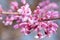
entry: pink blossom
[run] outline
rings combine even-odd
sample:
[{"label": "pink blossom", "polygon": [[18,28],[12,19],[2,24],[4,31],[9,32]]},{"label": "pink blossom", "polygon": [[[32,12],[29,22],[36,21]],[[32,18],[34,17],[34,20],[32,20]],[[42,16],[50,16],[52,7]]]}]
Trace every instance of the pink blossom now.
[{"label": "pink blossom", "polygon": [[21,1],[24,5],[26,2],[26,0],[21,0]]},{"label": "pink blossom", "polygon": [[19,10],[18,8],[18,12],[23,15],[25,14],[26,15],[31,15],[31,12],[32,14],[30,7],[29,9],[29,4],[24,5],[26,6],[21,6],[21,7]]},{"label": "pink blossom", "polygon": [[0,7],[0,12],[4,11],[3,10],[1,4]]},{"label": "pink blossom", "polygon": [[13,10],[17,10],[18,8],[18,2],[14,1],[15,2],[11,2],[11,9]]},{"label": "pink blossom", "polygon": [[[4,12],[3,11],[3,9],[1,5],[0,6],[0,13]],[[3,18],[1,13],[0,16],[0,20],[4,19]]]},{"label": "pink blossom", "polygon": [[5,25],[12,25],[14,18],[10,17],[12,18],[7,17],[6,18],[3,22]]},{"label": "pink blossom", "polygon": [[13,29],[18,29],[19,27],[18,23],[17,25],[16,23],[13,27],[15,28]]},{"label": "pink blossom", "polygon": [[[39,4],[33,12],[32,12],[29,4],[25,2],[27,1],[25,0],[21,0],[21,1],[23,4],[19,9],[18,5],[19,7],[18,2],[14,1],[15,2],[11,2],[11,7],[10,8],[12,9],[9,9],[10,14],[11,12],[17,12],[20,14],[13,14],[15,15],[11,14],[12,15],[8,14],[10,15],[6,15],[4,20],[3,21],[4,25],[13,25],[13,28],[16,29],[20,28],[21,29],[20,32],[25,33],[23,34],[27,35],[34,31],[34,32],[38,32],[37,33],[35,37],[36,38],[40,38],[40,39],[45,37],[45,36],[49,37],[54,33],[55,33],[58,27],[58,26],[55,22],[51,20],[52,21],[41,21],[45,19],[58,18],[59,16],[59,12],[54,10],[56,10],[57,7],[58,9],[58,5],[57,4],[53,2],[52,4],[50,1],[51,0],[47,0],[39,3]],[[3,10],[0,5],[0,12],[4,11]],[[1,16],[4,14],[0,15],[0,19],[4,18]],[[15,22],[15,25],[12,24]],[[43,30],[44,33],[42,33]]]}]

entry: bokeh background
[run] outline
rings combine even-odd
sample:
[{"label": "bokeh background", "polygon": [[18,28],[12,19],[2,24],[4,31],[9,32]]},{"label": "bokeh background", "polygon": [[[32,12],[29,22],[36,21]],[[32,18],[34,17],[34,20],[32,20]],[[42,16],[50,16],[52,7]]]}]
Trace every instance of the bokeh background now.
[{"label": "bokeh background", "polygon": [[[20,29],[15,30],[15,29],[12,28],[12,26],[4,26],[0,21],[0,40],[38,40],[40,39],[35,39],[34,37],[35,33],[34,32],[30,34],[27,36],[23,35],[25,34],[20,33]],[[40,40],[60,40],[60,20],[56,20],[56,22],[59,26],[59,27],[56,34],[54,34],[49,38],[48,39],[47,37]],[[18,1],[19,3],[20,4],[21,4],[20,0],[0,0],[0,4],[2,5],[3,9],[7,11],[9,7],[9,3],[12,1]],[[32,10],[33,11],[36,7],[40,1],[43,1],[41,0],[27,0],[28,4],[29,3]],[[59,7],[58,11],[60,12],[60,0],[52,0],[50,1],[56,2],[59,6]]]}]

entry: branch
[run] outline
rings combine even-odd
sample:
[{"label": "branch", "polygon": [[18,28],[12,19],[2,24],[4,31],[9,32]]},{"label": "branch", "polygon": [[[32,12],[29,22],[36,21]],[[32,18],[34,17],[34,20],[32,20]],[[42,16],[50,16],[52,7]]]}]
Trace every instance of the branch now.
[{"label": "branch", "polygon": [[[53,18],[49,19],[39,20],[40,22],[45,21],[57,20],[60,20],[60,16],[59,18]],[[15,12],[0,12],[0,14],[19,14],[21,13]]]},{"label": "branch", "polygon": [[56,20],[60,20],[60,16],[59,18],[55,18],[47,19],[42,20],[39,22],[46,21]]},{"label": "branch", "polygon": [[0,12],[0,14],[19,14],[21,13],[15,12]]}]

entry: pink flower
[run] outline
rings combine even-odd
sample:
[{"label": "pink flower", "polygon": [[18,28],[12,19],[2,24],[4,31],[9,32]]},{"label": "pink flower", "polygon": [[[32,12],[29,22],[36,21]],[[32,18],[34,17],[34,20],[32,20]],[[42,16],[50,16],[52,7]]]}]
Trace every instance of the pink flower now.
[{"label": "pink flower", "polygon": [[38,32],[37,36],[34,37],[37,38],[41,38],[39,39],[43,38],[43,37],[42,33]]},{"label": "pink flower", "polygon": [[26,0],[22,0],[20,1],[24,4],[26,4]]},{"label": "pink flower", "polygon": [[[1,4],[0,7],[0,13],[4,12],[3,11]],[[0,16],[0,20],[4,19],[3,18],[1,13]]]},{"label": "pink flower", "polygon": [[25,15],[31,15],[31,12],[32,14],[30,7],[29,9],[29,4],[25,4],[27,5],[21,6],[21,8],[17,10],[20,14]]},{"label": "pink flower", "polygon": [[0,12],[4,11],[3,10],[1,4],[0,7]]},{"label": "pink flower", "polygon": [[14,2],[11,2],[11,9],[13,10],[17,10],[18,8],[18,4],[15,0]]},{"label": "pink flower", "polygon": [[[14,21],[15,22],[15,26],[14,24],[13,28],[16,29],[20,28],[21,29],[20,32],[24,33],[26,35],[30,34],[33,30],[35,32],[38,34],[34,37],[37,38],[41,38],[39,39],[46,37],[46,36],[49,37],[54,33],[55,33],[58,27],[58,25],[53,21],[41,21],[45,19],[58,18],[59,16],[59,15],[58,11],[55,11],[56,8],[58,8],[58,5],[55,3],[54,2],[52,3],[48,0],[41,2],[39,4],[33,12],[32,12],[30,7],[28,6],[30,6],[27,2],[26,4],[26,0],[21,0],[21,1],[23,4],[24,5],[19,8],[18,6],[19,6],[17,2],[16,1],[12,2],[11,3],[11,8],[10,6],[11,10],[10,8],[9,11],[10,13],[14,12],[18,12],[20,14],[13,14],[15,15],[11,14],[12,15],[8,14],[9,15],[5,16],[6,17],[4,21],[3,19],[3,23],[6,25],[13,25]],[[0,5],[0,12],[4,11],[3,10]],[[0,19],[4,18],[1,16],[4,14],[0,15]],[[42,34],[42,32],[43,32],[43,33]]]},{"label": "pink flower", "polygon": [[10,17],[11,18],[7,17],[6,18],[3,22],[5,25],[12,25],[14,18]]},{"label": "pink flower", "polygon": [[17,25],[16,23],[13,27],[15,28],[13,29],[18,29],[19,27],[18,23]]}]

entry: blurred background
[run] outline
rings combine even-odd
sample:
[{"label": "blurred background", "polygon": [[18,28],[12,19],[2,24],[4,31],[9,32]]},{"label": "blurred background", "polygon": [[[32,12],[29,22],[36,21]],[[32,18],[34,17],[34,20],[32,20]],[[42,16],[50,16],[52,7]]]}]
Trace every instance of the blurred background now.
[{"label": "blurred background", "polygon": [[[23,35],[25,34],[20,33],[20,29],[14,30],[16,29],[14,29],[10,26],[4,26],[1,22],[0,25],[0,40],[39,40],[34,38],[35,33],[34,32],[30,34],[27,36]],[[4,10],[8,10],[9,6],[9,3],[12,1],[18,1],[20,5],[20,2],[21,4],[20,0],[0,0],[0,3],[4,9]],[[59,26],[56,34],[53,35],[49,38],[44,38],[40,40],[60,40],[60,28]],[[36,7],[40,1],[43,1],[41,0],[27,0],[28,4],[29,3],[32,10],[33,11]],[[60,4],[60,0],[51,0],[51,1],[56,2],[59,6]],[[56,20],[56,23],[60,26],[60,20]],[[58,9],[59,12],[60,10],[60,9]],[[60,8],[60,6],[58,7]]]}]

